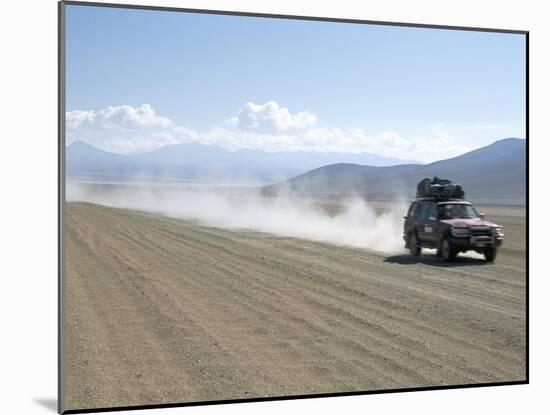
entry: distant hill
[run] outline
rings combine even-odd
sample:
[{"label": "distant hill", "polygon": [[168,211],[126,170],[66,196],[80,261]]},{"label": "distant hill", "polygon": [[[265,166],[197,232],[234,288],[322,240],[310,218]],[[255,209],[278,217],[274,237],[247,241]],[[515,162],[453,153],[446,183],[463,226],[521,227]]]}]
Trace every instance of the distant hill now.
[{"label": "distant hill", "polygon": [[75,141],[66,148],[67,174],[71,176],[118,179],[116,180],[147,178],[157,180],[213,180],[236,181],[259,181],[265,183],[272,183],[292,177],[321,166],[342,162],[382,166],[403,163],[407,161],[370,154],[321,153],[317,152],[269,152],[254,150],[230,151],[218,146],[195,143],[186,143],[166,146],[150,152],[131,155],[114,154],[100,150],[82,141]]},{"label": "distant hill", "polygon": [[435,176],[451,179],[463,185],[468,199],[480,203],[525,204],[526,184],[526,140],[515,138],[506,138],[484,147],[453,158],[439,161],[425,165],[413,164],[383,167],[376,167],[342,163],[325,166],[297,176],[291,179],[264,188],[264,192],[271,194],[284,191],[290,191],[309,196],[338,197],[353,195],[365,195],[374,199],[393,199],[401,197],[413,198],[416,190],[416,185],[422,178]]}]

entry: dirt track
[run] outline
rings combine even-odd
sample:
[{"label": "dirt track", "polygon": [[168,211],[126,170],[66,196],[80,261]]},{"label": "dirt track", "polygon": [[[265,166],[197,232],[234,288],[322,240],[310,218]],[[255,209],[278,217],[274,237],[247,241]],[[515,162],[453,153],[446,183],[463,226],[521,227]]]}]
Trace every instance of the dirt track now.
[{"label": "dirt track", "polygon": [[210,400],[520,380],[525,378],[525,222],[523,216],[487,216],[504,224],[507,242],[493,266],[477,259],[461,258],[449,266],[432,257],[389,256],[368,251],[248,231],[233,231],[202,226],[192,222],[84,203],[68,203],[66,211],[67,295],[66,331],[67,345],[67,409]]}]

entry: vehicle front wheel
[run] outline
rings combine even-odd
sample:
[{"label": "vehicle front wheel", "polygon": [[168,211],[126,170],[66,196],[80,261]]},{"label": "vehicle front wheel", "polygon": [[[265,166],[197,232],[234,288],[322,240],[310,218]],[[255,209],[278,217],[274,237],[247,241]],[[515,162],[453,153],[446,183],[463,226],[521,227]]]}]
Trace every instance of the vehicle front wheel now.
[{"label": "vehicle front wheel", "polygon": [[457,250],[447,238],[444,238],[441,244],[440,253],[442,260],[446,262],[452,261],[455,258],[457,254]]},{"label": "vehicle front wheel", "polygon": [[420,255],[421,251],[421,247],[418,241],[418,239],[415,233],[411,233],[410,235],[409,233],[409,247],[411,255],[417,257]]},{"label": "vehicle front wheel", "polygon": [[484,254],[486,261],[490,262],[494,262],[497,254],[497,249],[493,247],[491,248],[487,248],[484,252]]}]

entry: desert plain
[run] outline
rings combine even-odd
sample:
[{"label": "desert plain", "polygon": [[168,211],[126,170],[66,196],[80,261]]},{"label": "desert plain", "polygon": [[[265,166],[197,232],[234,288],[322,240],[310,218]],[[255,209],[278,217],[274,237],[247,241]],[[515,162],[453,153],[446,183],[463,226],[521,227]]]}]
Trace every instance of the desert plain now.
[{"label": "desert plain", "polygon": [[489,219],[505,226],[505,241],[493,265],[474,255],[460,257],[453,263],[444,263],[429,252],[415,259],[405,251],[390,254],[367,249],[249,230],[215,227],[190,219],[170,217],[149,212],[84,202],[68,202],[65,206],[65,351],[65,409],[78,409],[238,399],[484,383],[522,381],[526,376],[526,220],[524,207],[487,206],[480,209]]}]

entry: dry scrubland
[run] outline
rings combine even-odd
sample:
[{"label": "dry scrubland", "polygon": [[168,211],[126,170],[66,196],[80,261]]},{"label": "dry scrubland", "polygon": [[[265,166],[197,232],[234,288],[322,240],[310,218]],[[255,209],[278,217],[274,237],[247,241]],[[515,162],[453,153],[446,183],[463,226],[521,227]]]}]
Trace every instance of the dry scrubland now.
[{"label": "dry scrubland", "polygon": [[505,225],[506,240],[495,265],[478,259],[460,258],[449,266],[430,256],[415,259],[405,255],[391,255],[251,231],[240,231],[202,226],[193,221],[173,219],[152,214],[85,203],[66,204],[66,409],[71,409],[274,396],[523,380],[525,376],[525,284],[526,280],[525,211],[521,208],[486,207],[487,218]]}]

